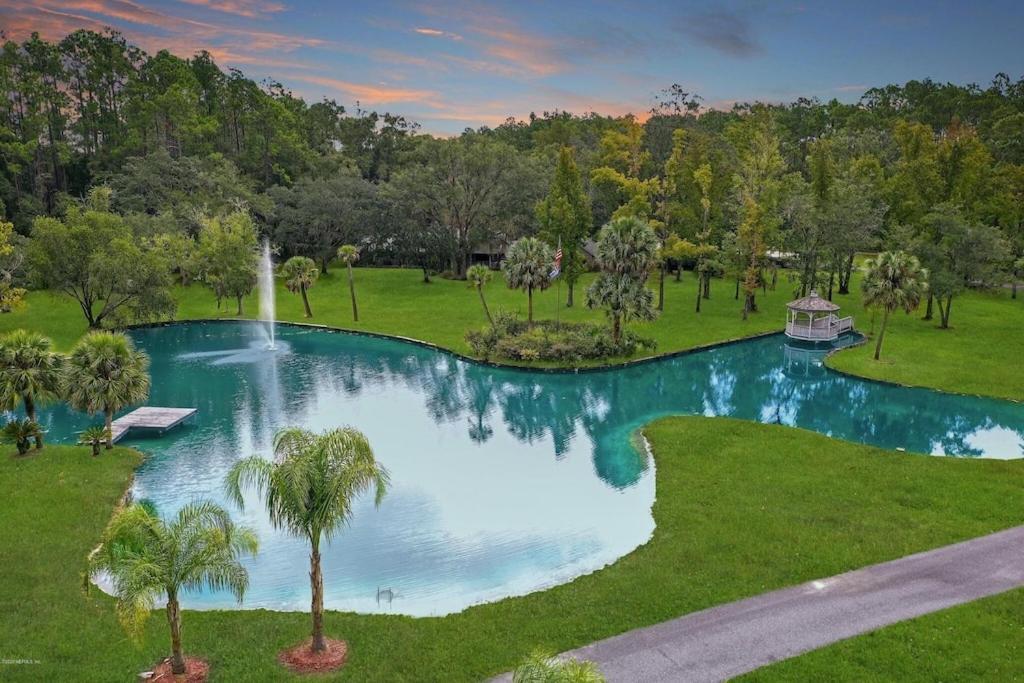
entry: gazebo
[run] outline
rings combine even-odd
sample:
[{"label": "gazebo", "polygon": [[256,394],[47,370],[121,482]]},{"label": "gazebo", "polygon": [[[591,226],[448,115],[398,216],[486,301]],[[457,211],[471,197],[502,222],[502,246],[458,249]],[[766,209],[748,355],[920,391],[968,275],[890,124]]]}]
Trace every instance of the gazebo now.
[{"label": "gazebo", "polygon": [[787,303],[787,312],[786,335],[794,339],[810,341],[834,341],[842,334],[853,329],[853,317],[840,318],[835,313],[841,308],[829,300],[821,298],[813,289],[808,296]]}]

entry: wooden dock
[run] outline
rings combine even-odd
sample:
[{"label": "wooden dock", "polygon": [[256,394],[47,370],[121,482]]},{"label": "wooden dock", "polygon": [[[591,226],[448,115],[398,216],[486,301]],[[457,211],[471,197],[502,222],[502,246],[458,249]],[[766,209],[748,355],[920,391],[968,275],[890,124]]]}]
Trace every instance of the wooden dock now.
[{"label": "wooden dock", "polygon": [[177,408],[144,406],[137,409],[113,421],[111,438],[114,443],[123,438],[131,429],[139,429],[155,431],[161,433],[180,424],[197,412],[196,408]]}]

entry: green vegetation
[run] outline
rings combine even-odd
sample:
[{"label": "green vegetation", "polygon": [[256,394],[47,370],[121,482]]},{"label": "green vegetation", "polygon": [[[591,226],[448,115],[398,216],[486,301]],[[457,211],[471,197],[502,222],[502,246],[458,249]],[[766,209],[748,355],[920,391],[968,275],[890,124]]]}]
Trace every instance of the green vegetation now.
[{"label": "green vegetation", "polygon": [[487,327],[467,333],[466,339],[475,355],[486,360],[499,360],[517,362],[549,362],[567,365],[577,365],[611,358],[626,358],[633,355],[638,348],[655,349],[653,340],[640,337],[631,331],[620,333],[619,339],[615,339],[607,326],[589,322],[571,322],[548,320],[537,321],[532,328],[525,322],[501,312]]},{"label": "green vegetation", "polygon": [[1016,590],[897,624],[822,648],[759,670],[739,679],[747,683],[766,681],[825,680],[838,682],[893,681],[1010,681],[1024,679],[1024,646],[1020,637],[1024,629],[1024,611],[1021,607],[1024,590]]},{"label": "green vegetation", "polygon": [[[477,607],[449,617],[418,619],[325,612],[324,631],[343,635],[351,645],[351,658],[342,675],[345,680],[477,680],[514,667],[537,648],[558,651],[714,605],[1006,528],[1024,521],[1017,502],[1024,479],[1024,463],[936,458],[892,453],[787,428],[716,418],[670,418],[646,428],[657,462],[656,530],[650,542],[608,568],[547,591]],[[167,655],[166,624],[151,619],[138,649],[119,630],[111,599],[93,590],[87,597],[80,592],[87,553],[97,543],[138,459],[120,447],[95,460],[85,448],[51,446],[28,458],[0,457],[0,496],[5,502],[5,523],[0,526],[0,560],[8,570],[0,591],[0,642],[16,645],[4,656],[39,661],[38,665],[4,666],[4,680],[56,680],[72,670],[80,681],[126,680]],[[276,652],[301,640],[309,627],[308,614],[259,611],[185,611],[188,652],[210,661],[213,680],[289,680],[275,660]],[[971,654],[981,667],[979,652],[1003,662],[1003,652],[983,643]],[[1013,630],[1001,629],[995,636],[1018,638]]]}]

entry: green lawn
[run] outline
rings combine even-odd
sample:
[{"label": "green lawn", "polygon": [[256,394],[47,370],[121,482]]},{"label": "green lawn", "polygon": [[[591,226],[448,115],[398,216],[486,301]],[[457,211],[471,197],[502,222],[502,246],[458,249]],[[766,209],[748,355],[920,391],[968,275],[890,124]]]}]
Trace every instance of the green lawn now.
[{"label": "green lawn", "polygon": [[[949,391],[985,394],[1024,401],[1024,378],[1019,368],[1020,330],[1024,328],[1024,301],[1011,301],[1008,292],[965,294],[954,303],[953,330],[939,330],[935,322],[922,322],[920,314],[893,316],[880,363],[872,360],[870,345],[842,352],[828,361],[835,368],[878,379],[939,388]],[[314,317],[307,322],[421,339],[464,354],[471,353],[464,339],[465,332],[486,322],[476,294],[465,282],[437,279],[423,285],[419,270],[366,268],[356,269],[361,321],[352,322],[344,271],[336,267],[309,292]],[[637,331],[658,341],[655,355],[782,329],[785,319],[785,302],[792,298],[792,284],[782,275],[776,289],[758,295],[760,311],[743,322],[740,303],[734,299],[732,282],[715,280],[711,299],[703,302],[701,314],[694,312],[695,278],[687,272],[681,282],[666,281],[666,309],[657,322],[633,325]],[[87,328],[75,301],[46,292],[32,292],[25,309],[0,316],[0,331],[22,327],[37,329],[51,336],[60,348],[67,349]],[[220,312],[210,291],[199,285],[178,289],[178,319],[234,317],[235,302],[227,302]],[[535,294],[536,316],[569,320],[602,320],[602,313],[584,308],[582,291],[590,276],[579,286],[575,308],[556,307],[555,289]],[[498,273],[486,291],[491,308],[513,311],[525,316],[526,296],[521,292],[506,289]],[[277,294],[278,320],[305,322],[299,296],[290,293],[279,284]],[[835,295],[844,313],[857,316],[858,330],[870,331],[870,315],[863,312],[855,284],[852,295]],[[248,297],[243,305],[247,317],[256,316],[256,295]]]},{"label": "green lawn", "polygon": [[917,618],[835,644],[754,672],[740,679],[749,683],[767,681],[921,681],[1024,681],[1024,589],[1006,593]]},{"label": "green lawn", "polygon": [[[353,652],[343,680],[477,680],[507,669],[537,645],[559,651],[703,608],[1024,523],[1021,505],[1024,463],[936,458],[888,452],[789,428],[715,418],[662,419],[646,430],[657,460],[656,532],[649,543],[606,569],[551,590],[478,607],[444,618],[374,617],[332,612],[326,618],[327,631],[350,641]],[[0,592],[2,658],[39,660],[40,664],[0,665],[0,680],[127,680],[156,661],[166,650],[166,627],[161,613],[154,614],[141,647],[132,646],[116,625],[110,599],[95,592],[83,596],[80,579],[87,553],[95,543],[137,460],[125,449],[93,460],[84,449],[51,446],[41,455],[23,459],[0,456],[0,565],[6,569]],[[275,651],[304,637],[307,617],[297,613],[210,611],[185,614],[184,635],[187,652],[208,658],[214,681],[289,679],[275,662]],[[993,629],[986,646],[973,652],[995,656],[997,640],[1019,640],[1019,628]],[[954,645],[934,638],[935,652]]]}]

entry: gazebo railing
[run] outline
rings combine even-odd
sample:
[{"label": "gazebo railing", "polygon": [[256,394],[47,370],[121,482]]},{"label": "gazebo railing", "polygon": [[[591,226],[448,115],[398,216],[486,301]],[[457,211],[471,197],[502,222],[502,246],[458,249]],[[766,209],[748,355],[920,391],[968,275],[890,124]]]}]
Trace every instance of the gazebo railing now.
[{"label": "gazebo railing", "polygon": [[786,327],[786,334],[793,338],[809,340],[829,340],[834,339],[842,333],[853,330],[853,317],[849,316],[842,318],[833,315],[827,318],[815,319],[813,325],[808,321],[788,321]]}]

